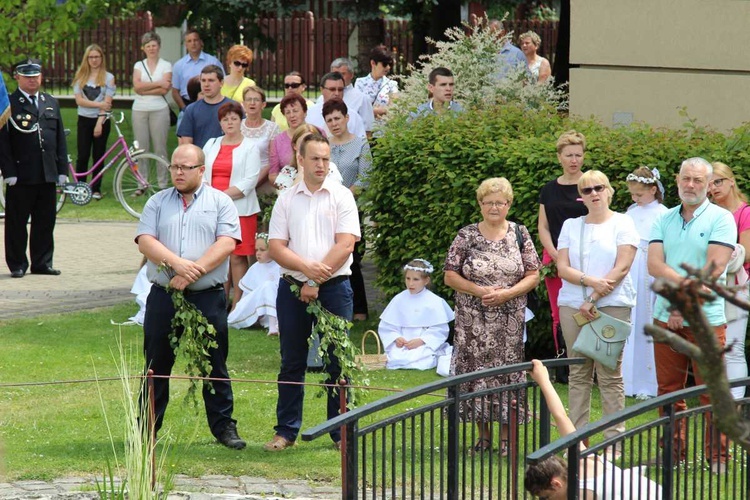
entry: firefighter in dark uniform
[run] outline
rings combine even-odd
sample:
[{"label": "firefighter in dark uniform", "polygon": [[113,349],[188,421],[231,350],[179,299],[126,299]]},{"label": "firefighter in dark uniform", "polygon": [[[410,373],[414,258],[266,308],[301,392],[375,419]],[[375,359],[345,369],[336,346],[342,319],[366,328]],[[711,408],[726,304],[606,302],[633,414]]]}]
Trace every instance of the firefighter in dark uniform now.
[{"label": "firefighter in dark uniform", "polygon": [[[37,59],[27,59],[15,65],[14,76],[18,83],[18,89],[10,95],[11,116],[6,125],[0,129],[0,168],[6,184],[5,243],[6,262],[13,278],[22,278],[29,269],[33,274],[59,275],[60,271],[52,267],[54,246],[53,233],[56,220],[56,184],[67,182],[67,148],[62,120],[58,103],[51,95],[40,91],[41,81],[41,62]],[[29,244],[30,266],[26,254],[27,240]],[[30,238],[26,229],[30,217]]]}]

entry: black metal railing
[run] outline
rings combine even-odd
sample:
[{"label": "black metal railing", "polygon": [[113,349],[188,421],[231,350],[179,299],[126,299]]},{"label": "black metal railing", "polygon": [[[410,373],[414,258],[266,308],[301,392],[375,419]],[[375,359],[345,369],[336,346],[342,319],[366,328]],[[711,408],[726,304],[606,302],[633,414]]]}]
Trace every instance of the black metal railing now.
[{"label": "black metal railing", "polygon": [[[579,499],[580,482],[599,481],[605,498],[622,498],[613,494],[617,489],[630,490],[623,498],[636,499],[747,499],[749,493],[750,471],[747,452],[735,443],[727,443],[711,424],[711,405],[699,406],[676,412],[676,403],[706,395],[706,387],[702,385],[645,401],[603,418],[545,446],[527,456],[527,464],[536,464],[554,455],[566,452],[568,463],[568,499]],[[625,432],[599,442],[581,451],[578,443],[592,441],[606,429],[621,423],[628,423],[630,428]],[[578,463],[597,454],[612,464],[597,460],[593,471],[579,470]],[[663,408],[663,416],[633,425],[641,415]],[[737,400],[738,409],[747,420],[750,411],[748,398]],[[732,381],[730,385],[736,387],[750,385],[750,377]]]},{"label": "black metal railing", "polygon": [[[394,498],[507,499],[528,498],[522,487],[523,468],[527,454],[550,442],[551,428],[549,412],[535,384],[523,375],[531,368],[530,362],[451,377],[390,396],[351,411],[303,432],[302,439],[309,442],[342,426],[342,498]],[[491,445],[481,441],[477,425],[486,425],[492,438],[492,449],[480,450]],[[578,359],[546,360],[545,365],[553,367],[582,362]],[[507,436],[507,450],[503,449],[503,436]]]}]

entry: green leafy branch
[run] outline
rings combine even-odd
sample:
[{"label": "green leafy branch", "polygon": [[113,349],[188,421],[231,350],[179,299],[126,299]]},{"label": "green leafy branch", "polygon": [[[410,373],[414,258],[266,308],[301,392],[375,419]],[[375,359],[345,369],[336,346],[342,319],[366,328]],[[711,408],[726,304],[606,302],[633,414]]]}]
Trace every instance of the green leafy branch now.
[{"label": "green leafy branch", "polygon": [[[209,350],[219,348],[216,339],[216,329],[196,306],[185,298],[184,292],[167,285],[166,289],[172,299],[175,311],[171,324],[172,330],[169,335],[169,341],[176,358],[182,357],[186,360],[185,373],[191,378],[185,401],[191,402],[195,408],[198,404],[197,395],[198,381],[195,377],[208,377],[212,370]],[[170,281],[175,275],[174,270],[167,264],[161,264],[158,269],[166,274]],[[203,379],[203,387],[214,393],[214,389],[211,382]]]},{"label": "green leafy branch", "polygon": [[[351,341],[348,333],[353,324],[346,319],[331,312],[324,308],[318,299],[309,302],[306,311],[315,316],[316,320],[313,332],[319,336],[320,342],[318,353],[325,365],[330,365],[331,361],[330,352],[337,358],[341,369],[340,379],[344,378],[350,386],[348,406],[355,407],[361,399],[368,391],[362,387],[369,386],[370,380],[365,374],[363,367],[357,360],[360,350]],[[300,287],[296,284],[291,284],[290,289],[299,299],[300,296]],[[322,388],[318,394],[319,398],[326,394],[326,388]],[[313,346],[312,335],[308,343]]]}]

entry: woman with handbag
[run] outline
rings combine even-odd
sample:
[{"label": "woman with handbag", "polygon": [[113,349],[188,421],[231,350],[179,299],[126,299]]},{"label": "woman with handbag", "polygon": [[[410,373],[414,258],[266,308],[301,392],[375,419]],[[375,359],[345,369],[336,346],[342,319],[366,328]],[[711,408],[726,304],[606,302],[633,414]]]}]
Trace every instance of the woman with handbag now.
[{"label": "woman with handbag", "polygon": [[[136,62],[133,69],[133,88],[136,94],[133,101],[132,114],[132,123],[134,136],[143,150],[150,151],[163,158],[168,162],[167,149],[167,140],[171,122],[170,114],[173,114],[165,96],[171,91],[172,81],[172,64],[160,58],[161,37],[155,32],[147,32],[141,38],[141,47],[147,58]],[[158,165],[157,175],[159,189],[168,188],[170,176],[166,166]],[[145,179],[150,179],[148,174],[150,166],[148,160],[139,160],[139,170]],[[132,196],[140,196],[144,194],[145,190],[139,189]]]},{"label": "woman with handbag", "polygon": [[[506,178],[491,178],[481,183],[476,194],[483,221],[460,228],[448,252],[444,268],[444,283],[455,290],[455,331],[453,355],[450,374],[455,375],[523,362],[523,338],[527,294],[536,288],[539,282],[540,261],[527,229],[506,219],[514,198],[512,187]],[[505,456],[508,451],[508,425],[511,413],[508,392],[464,401],[458,408],[461,421],[475,423],[479,426],[479,437],[471,452],[482,453],[493,449],[492,421],[499,422],[500,432],[500,455]],[[521,372],[463,384],[460,391],[465,394],[492,388],[497,389],[524,381]],[[519,424],[525,422],[525,411],[518,411]],[[517,401],[519,409],[525,407],[525,401]],[[520,247],[517,238],[518,231],[522,234]]]},{"label": "woman with handbag", "polygon": [[[563,224],[558,241],[558,273],[563,282],[558,301],[560,308],[560,320],[569,357],[584,357],[585,364],[570,366],[569,397],[570,415],[577,429],[589,422],[591,392],[595,371],[600,389],[604,416],[625,408],[625,398],[621,366],[624,343],[630,332],[629,319],[636,300],[635,290],[629,272],[635,256],[640,237],[632,219],[609,208],[614,192],[606,175],[594,169],[583,174],[576,185],[588,211],[588,215],[566,220]],[[622,424],[605,431],[605,438],[625,431]],[[601,315],[601,321],[606,320],[604,329],[597,318]]]}]

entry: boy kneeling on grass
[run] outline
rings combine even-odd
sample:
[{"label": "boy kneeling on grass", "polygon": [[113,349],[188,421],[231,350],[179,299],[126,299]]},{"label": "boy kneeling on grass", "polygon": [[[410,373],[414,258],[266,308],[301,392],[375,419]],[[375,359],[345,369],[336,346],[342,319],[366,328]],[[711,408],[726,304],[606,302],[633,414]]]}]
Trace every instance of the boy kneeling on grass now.
[{"label": "boy kneeling on grass", "polygon": [[[579,461],[579,485],[581,498],[595,498],[599,500],[628,500],[636,498],[662,499],[661,485],[639,474],[640,469],[621,469],[603,458],[593,455]],[[528,467],[525,476],[525,488],[531,494],[545,500],[565,500],[567,496],[567,462],[556,456],[552,456],[542,462]],[[559,431],[561,437],[567,436],[576,430],[550,380],[547,368],[538,360],[532,360],[531,377],[539,386]],[[586,450],[585,446],[581,443],[581,450]]]}]

